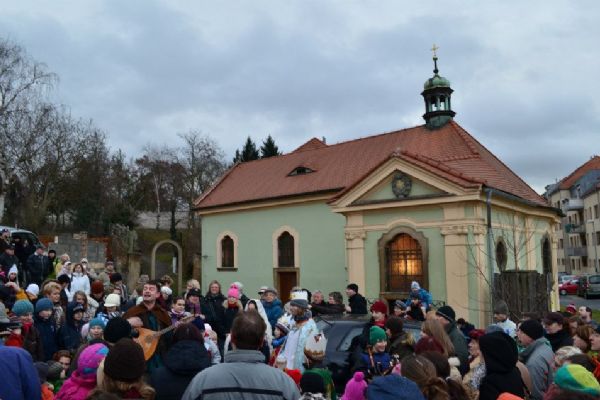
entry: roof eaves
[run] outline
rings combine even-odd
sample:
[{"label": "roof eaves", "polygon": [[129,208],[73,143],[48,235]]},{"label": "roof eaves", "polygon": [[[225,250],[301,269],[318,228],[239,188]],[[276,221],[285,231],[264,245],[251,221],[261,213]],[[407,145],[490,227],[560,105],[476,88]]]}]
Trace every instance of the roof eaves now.
[{"label": "roof eaves", "polygon": [[244,204],[258,204],[258,203],[291,198],[305,196],[311,196],[322,195],[330,193],[334,194],[338,192],[344,188],[331,188],[333,189],[328,189],[298,193],[282,195],[280,196],[274,196],[266,198],[254,199],[234,202],[212,205],[204,207],[197,206],[192,209],[194,211],[208,210],[225,207],[236,206]]},{"label": "roof eaves", "polygon": [[242,163],[238,161],[230,168],[223,174],[221,176],[212,186],[199,196],[197,200],[194,203],[194,207],[193,205],[192,210],[195,210],[201,202],[205,200],[214,190],[220,184],[225,180],[225,178],[229,176],[235,168],[236,168]]}]

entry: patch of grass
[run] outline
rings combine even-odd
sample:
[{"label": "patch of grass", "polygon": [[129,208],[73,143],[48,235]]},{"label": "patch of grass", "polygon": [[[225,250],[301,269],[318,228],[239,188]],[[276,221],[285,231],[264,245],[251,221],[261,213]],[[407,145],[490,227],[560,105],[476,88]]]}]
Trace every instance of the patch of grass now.
[{"label": "patch of grass", "polygon": [[[600,324],[600,310],[596,309],[591,309],[593,310],[592,315],[592,319],[598,323]],[[560,311],[562,312],[566,312],[566,306],[561,306]]]}]

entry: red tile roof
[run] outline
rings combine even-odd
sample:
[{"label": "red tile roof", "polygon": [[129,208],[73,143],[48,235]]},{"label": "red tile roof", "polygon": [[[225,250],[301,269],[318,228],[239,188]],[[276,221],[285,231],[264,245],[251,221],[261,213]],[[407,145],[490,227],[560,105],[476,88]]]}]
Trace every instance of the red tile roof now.
[{"label": "red tile roof", "polygon": [[[401,157],[420,167],[430,171],[463,187],[472,187],[480,184],[503,191],[539,205],[547,205],[546,201],[505,165],[454,121],[437,130],[428,130],[424,125],[411,128],[329,145],[314,138],[291,153],[276,157],[235,164],[215,186],[198,199],[196,206],[199,210],[221,206],[316,193],[330,192],[332,199],[362,180],[372,171],[392,156]],[[288,176],[296,167],[307,167],[315,172],[302,175]]]},{"label": "red tile roof", "polygon": [[594,156],[589,160],[575,170],[569,175],[561,180],[559,186],[560,189],[565,190],[569,189],[572,186],[583,176],[588,172],[594,170],[600,170],[600,156]]}]

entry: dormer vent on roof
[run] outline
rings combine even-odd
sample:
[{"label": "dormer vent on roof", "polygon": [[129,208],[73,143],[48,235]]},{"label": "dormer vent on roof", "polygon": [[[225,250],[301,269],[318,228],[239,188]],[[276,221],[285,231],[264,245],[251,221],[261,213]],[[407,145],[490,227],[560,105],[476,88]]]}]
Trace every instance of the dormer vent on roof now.
[{"label": "dormer vent on roof", "polygon": [[290,176],[304,175],[315,172],[314,170],[308,167],[302,166],[298,166],[287,175]]}]

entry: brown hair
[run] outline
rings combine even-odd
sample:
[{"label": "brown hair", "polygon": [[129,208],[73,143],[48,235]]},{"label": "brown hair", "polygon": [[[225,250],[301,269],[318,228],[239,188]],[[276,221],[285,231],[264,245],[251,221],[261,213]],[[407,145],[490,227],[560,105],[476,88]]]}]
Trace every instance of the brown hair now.
[{"label": "brown hair", "polygon": [[80,290],[81,291],[76,291],[73,296],[73,300],[76,301],[77,297],[78,296],[82,296],[84,300],[83,306],[85,311],[87,311],[88,307],[88,301],[87,296],[85,292]]},{"label": "brown hair", "polygon": [[141,396],[142,400],[155,400],[155,390],[144,382],[143,377],[140,377],[137,381],[133,382],[126,382],[114,380],[104,373],[99,388],[107,392],[116,394],[121,396],[132,389],[137,390]]},{"label": "brown hair", "polygon": [[450,399],[446,382],[437,376],[436,369],[432,362],[420,355],[410,355],[401,360],[402,368],[402,375],[414,382],[418,385],[425,398],[429,400],[448,400]]},{"label": "brown hair", "polygon": [[252,310],[238,313],[233,322],[231,330],[231,340],[237,349],[244,350],[257,350],[261,347],[265,339],[266,324],[257,311]]},{"label": "brown hair", "polygon": [[60,350],[55,353],[54,354],[52,359],[57,362],[59,361],[61,357],[67,357],[71,359],[71,362],[73,357],[72,354],[67,350]]},{"label": "brown hair", "polygon": [[448,393],[452,400],[471,400],[464,386],[457,379],[449,379],[451,372],[451,368],[447,358],[438,352],[427,351],[420,354],[431,361],[436,370],[437,377],[445,380],[448,387]]},{"label": "brown hair", "polygon": [[208,288],[208,293],[210,293],[210,289],[213,284],[217,284],[219,288],[219,293],[221,293],[222,289],[222,287],[218,280],[213,280],[209,283]]},{"label": "brown hair", "polygon": [[169,285],[167,286],[173,285],[174,281],[167,273],[160,278],[161,283],[164,285]]},{"label": "brown hair", "polygon": [[576,328],[575,336],[577,336],[583,341],[586,343],[587,349],[583,350],[582,351],[582,352],[586,352],[590,350],[591,348],[591,343],[590,339],[591,335],[595,332],[593,328],[589,325],[581,325]]},{"label": "brown hair", "polygon": [[187,340],[195,341],[203,344],[204,346],[204,339],[202,334],[198,328],[194,325],[190,323],[185,323],[178,326],[175,330],[173,334],[172,341],[172,345],[180,341]]},{"label": "brown hair", "polygon": [[444,351],[444,356],[448,357],[454,355],[455,355],[454,346],[448,335],[441,324],[438,320],[428,319],[422,325],[421,329],[426,335],[434,338],[443,347]]}]

